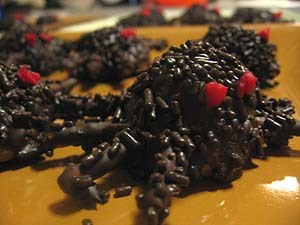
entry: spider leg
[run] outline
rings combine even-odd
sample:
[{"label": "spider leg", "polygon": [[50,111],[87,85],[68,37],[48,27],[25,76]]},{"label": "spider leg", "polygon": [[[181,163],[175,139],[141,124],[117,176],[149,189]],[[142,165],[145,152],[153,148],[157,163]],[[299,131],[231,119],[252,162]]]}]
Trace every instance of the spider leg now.
[{"label": "spider leg", "polygon": [[52,152],[55,148],[69,146],[69,145],[78,146],[82,146],[86,151],[90,151],[95,144],[100,139],[107,139],[114,136],[114,134],[126,127],[126,124],[121,124],[113,123],[106,121],[108,122],[97,122],[79,123],[73,126],[69,127],[63,127],[60,131],[47,132],[43,135],[43,139],[41,143],[30,143],[24,146],[22,150],[17,153],[17,158],[24,160],[31,158],[37,154],[39,155],[45,153]]},{"label": "spider leg", "polygon": [[129,150],[135,150],[139,147],[139,143],[130,133],[130,129],[128,128],[117,133],[113,139],[113,143],[111,144],[104,142],[93,149],[91,153],[83,158],[79,164],[73,164],[69,165],[59,177],[57,182],[62,190],[67,194],[73,197],[86,200],[91,200],[102,203],[106,202],[109,196],[107,192],[99,188],[93,181],[94,180],[101,177],[115,168],[119,166],[126,156]]},{"label": "spider leg", "polygon": [[147,219],[149,225],[160,225],[169,214],[169,208],[171,204],[172,196],[180,194],[181,190],[181,187],[185,187],[189,186],[189,179],[186,168],[184,168],[188,166],[188,161],[186,160],[185,153],[181,151],[175,153],[172,147],[170,146],[158,154],[157,152],[154,157],[155,163],[152,173],[149,178],[150,189],[141,194],[137,195],[136,197],[138,208],[140,208],[145,215]]}]

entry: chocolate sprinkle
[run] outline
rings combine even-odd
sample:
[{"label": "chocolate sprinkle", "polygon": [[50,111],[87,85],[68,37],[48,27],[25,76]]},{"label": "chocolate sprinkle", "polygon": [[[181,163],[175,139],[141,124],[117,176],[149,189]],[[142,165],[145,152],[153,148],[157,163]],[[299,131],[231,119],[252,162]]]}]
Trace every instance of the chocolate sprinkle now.
[{"label": "chocolate sprinkle", "polygon": [[195,4],[195,5],[190,6],[181,16],[172,20],[172,24],[176,25],[180,25],[187,24],[191,25],[216,24],[223,23],[225,20],[214,10],[207,9],[206,7],[199,4]]},{"label": "chocolate sprinkle", "polygon": [[114,196],[115,198],[124,197],[130,195],[132,191],[131,186],[123,186],[125,187],[120,187],[115,189],[115,193]]},{"label": "chocolate sprinkle", "polygon": [[152,7],[148,7],[146,8],[142,8],[139,12],[135,13],[123,18],[122,17],[118,23],[118,25],[119,25],[123,27],[136,27],[155,26],[159,26],[168,24],[162,12],[159,8]]},{"label": "chocolate sprinkle", "polygon": [[[31,66],[32,70],[39,72],[43,76],[47,76],[54,72],[59,70],[63,70],[65,66],[64,62],[68,57],[71,46],[66,42],[57,38],[52,37],[39,28],[31,26],[21,22],[16,22],[10,27],[8,31],[4,33],[0,40],[0,46],[1,50],[0,57],[0,61],[9,67],[12,64],[19,65],[26,64]],[[26,41],[26,35],[29,34],[35,37],[35,41],[31,44]],[[46,36],[46,37],[50,39],[42,39]]]},{"label": "chocolate sprinkle", "polygon": [[[81,145],[88,152],[94,147],[96,138],[100,135],[109,137],[108,132],[124,128],[123,123],[119,129],[117,124],[112,124],[108,122],[101,122],[115,111],[115,105],[110,110],[108,106],[114,102],[118,102],[120,98],[110,95],[104,97],[97,95],[93,98],[83,97],[69,94],[69,92],[76,81],[71,79],[63,82],[57,81],[47,81],[41,82],[33,86],[23,82],[19,77],[18,72],[20,68],[13,66],[8,67],[4,65],[0,64],[0,100],[1,104],[0,111],[1,115],[0,126],[0,161],[6,161],[15,158],[25,160],[45,153],[50,156],[56,147],[70,145]],[[62,123],[55,123],[58,119],[62,120]],[[90,142],[85,144],[87,137]]]},{"label": "chocolate sprinkle", "polygon": [[[214,26],[210,27],[208,32],[203,39],[211,44],[217,48],[225,47],[231,54],[235,56],[243,62],[247,68],[255,74],[259,80],[260,87],[263,88],[271,87],[277,84],[273,79],[280,73],[280,67],[275,57],[277,49],[275,45],[268,43],[268,41],[261,38],[255,31],[243,29],[241,26],[235,25],[224,25],[220,26]],[[230,70],[227,72],[233,75],[239,72],[236,69],[231,72]],[[226,83],[231,86],[233,85],[230,80],[226,79]]]},{"label": "chocolate sprinkle", "polygon": [[85,218],[87,219],[83,219],[82,221],[82,225],[93,225],[93,223],[91,219]]},{"label": "chocolate sprinkle", "polygon": [[249,8],[238,8],[233,14],[231,18],[230,17],[230,22],[239,23],[276,23],[289,22],[293,22],[292,20],[288,20],[284,19],[280,16],[278,17],[276,16],[276,12],[274,13],[270,11],[265,9]]},{"label": "chocolate sprinkle", "polygon": [[[95,82],[112,81],[119,80],[127,77],[136,75],[136,73],[144,68],[149,62],[149,55],[151,49],[161,50],[166,47],[166,40],[153,40],[136,36],[135,31],[131,29],[126,30],[119,27],[112,27],[110,28],[105,28],[86,34],[74,43],[75,47],[74,52],[66,64],[68,70],[71,75],[83,81]],[[124,30],[130,34],[130,37],[122,36]]]}]

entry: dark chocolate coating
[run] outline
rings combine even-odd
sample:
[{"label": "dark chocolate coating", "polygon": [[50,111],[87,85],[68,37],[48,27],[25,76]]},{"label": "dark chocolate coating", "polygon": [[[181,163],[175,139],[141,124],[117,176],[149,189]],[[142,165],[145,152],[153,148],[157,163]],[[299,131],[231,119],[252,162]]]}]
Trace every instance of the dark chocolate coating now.
[{"label": "dark chocolate coating", "polygon": [[212,10],[208,9],[205,7],[199,4],[195,4],[190,7],[184,12],[182,16],[179,17],[172,20],[171,23],[175,25],[181,25],[185,24],[194,25],[215,24],[223,23],[226,20]]},{"label": "dark chocolate coating", "polygon": [[91,219],[85,218],[87,219],[82,220],[82,225],[93,225],[93,223]]},{"label": "dark chocolate coating", "polygon": [[146,9],[148,13],[148,14],[145,15],[143,12],[143,8],[140,12],[134,13],[126,17],[120,19],[119,23],[117,24],[123,27],[138,27],[155,26],[159,26],[168,24],[164,16],[160,10],[156,8],[149,8],[151,9]]},{"label": "dark chocolate coating", "polygon": [[120,187],[115,189],[115,192],[114,197],[117,198],[126,196],[130,195],[132,191],[131,186],[123,186],[125,187]]},{"label": "dark chocolate coating", "polygon": [[45,15],[40,17],[39,17],[36,22],[37,25],[45,25],[52,24],[56,22],[58,22],[58,18],[56,16],[52,15]]},{"label": "dark chocolate coating", "polygon": [[60,0],[46,0],[45,3],[46,1],[45,8],[47,9],[51,9],[55,8],[53,9],[59,8],[63,8],[63,6]]},{"label": "dark chocolate coating", "polygon": [[219,48],[225,47],[229,53],[235,56],[245,64],[245,66],[257,76],[259,80],[259,84],[261,88],[265,88],[274,86],[277,83],[272,80],[280,74],[280,66],[276,58],[277,47],[266,40],[262,39],[255,31],[243,29],[240,25],[223,25],[221,26],[211,26],[207,34],[203,39],[213,45],[214,47]]},{"label": "dark chocolate coating", "polygon": [[278,18],[270,11],[265,9],[249,8],[238,8],[233,14],[231,18],[230,17],[230,22],[241,23],[271,23],[294,22],[282,18]]},{"label": "dark chocolate coating", "polygon": [[[0,55],[0,61],[8,66],[12,64],[18,65],[25,64],[30,65],[33,70],[39,72],[42,76],[46,76],[56,71],[64,69],[64,59],[68,57],[68,53],[71,47],[65,42],[57,38],[52,37],[52,40],[49,42],[42,39],[40,35],[46,32],[37,27],[33,27],[24,23],[20,22],[15,22],[10,28],[3,36],[0,40],[0,46],[1,50]],[[35,44],[31,45],[25,41],[25,35],[30,33],[36,35],[36,39]]]},{"label": "dark chocolate coating", "polygon": [[[108,121],[103,123],[104,120],[115,111],[115,107],[119,104],[120,98],[112,95],[104,96],[96,95],[93,97],[85,97],[68,94],[76,82],[73,78],[65,81],[44,81],[32,86],[23,82],[19,77],[19,72],[18,67],[14,66],[7,67],[7,66],[0,64],[0,112],[1,116],[0,123],[0,161],[6,161],[16,157],[23,160],[45,153],[49,154],[55,147],[70,145],[82,145],[88,152],[97,143],[99,137],[110,138],[119,130],[124,128],[127,124],[112,124]],[[57,119],[63,120],[63,123],[56,123]],[[89,145],[85,143],[88,139],[90,141]]]},{"label": "dark chocolate coating", "polygon": [[122,29],[118,27],[113,27],[111,28],[104,28],[85,35],[75,43],[76,47],[75,48],[76,53],[69,60],[67,66],[71,76],[74,76],[83,81],[98,82],[119,80],[130,76],[134,76],[139,71],[149,64],[149,58],[150,50],[153,49],[161,50],[166,47],[166,40],[152,40],[135,36],[127,37],[123,37],[121,34]]}]

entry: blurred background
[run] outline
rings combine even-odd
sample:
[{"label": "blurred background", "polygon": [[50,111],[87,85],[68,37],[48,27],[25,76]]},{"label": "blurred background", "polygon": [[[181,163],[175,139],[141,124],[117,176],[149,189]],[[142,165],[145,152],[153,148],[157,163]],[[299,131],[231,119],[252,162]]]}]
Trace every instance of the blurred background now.
[{"label": "blurred background", "polygon": [[203,0],[118,0],[0,0],[1,5],[0,14],[0,19],[9,18],[26,20],[26,22],[35,23],[40,19],[44,23],[52,24],[54,28],[58,29],[62,32],[82,32],[91,31],[102,27],[115,25],[119,20],[136,12],[145,6],[154,5],[161,8],[164,16],[168,21],[183,14],[186,8],[194,4],[200,4],[204,6],[214,7],[218,7],[218,13],[226,18],[230,18],[233,13],[239,8],[253,8],[266,9],[272,12],[280,10],[285,19],[296,22],[300,21],[300,1],[294,0],[244,0],[240,1],[236,0],[215,0],[213,1]]}]

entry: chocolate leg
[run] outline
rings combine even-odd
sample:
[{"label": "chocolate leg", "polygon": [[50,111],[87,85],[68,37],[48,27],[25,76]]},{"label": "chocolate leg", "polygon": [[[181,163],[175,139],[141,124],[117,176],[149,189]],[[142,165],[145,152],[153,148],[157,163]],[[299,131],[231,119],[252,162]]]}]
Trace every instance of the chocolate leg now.
[{"label": "chocolate leg", "polygon": [[168,208],[171,204],[171,199],[173,195],[178,195],[182,189],[179,187],[185,187],[189,185],[189,178],[186,174],[186,170],[182,165],[188,162],[183,163],[176,156],[171,147],[167,147],[162,153],[157,153],[155,156],[155,163],[154,172],[150,176],[149,182],[151,186],[149,190],[142,194],[136,196],[138,208],[140,208],[146,216],[149,225],[157,225],[162,224],[163,220],[169,215],[169,210]]},{"label": "chocolate leg", "polygon": [[128,153],[129,149],[131,150],[135,150],[139,148],[139,144],[137,140],[131,135],[129,129],[125,129],[118,133],[113,140],[112,146],[105,142],[98,146],[98,148],[94,149],[92,153],[83,158],[79,164],[69,165],[58,179],[58,183],[62,190],[67,194],[73,197],[81,199],[88,199],[93,200],[99,202],[104,202],[103,199],[107,200],[107,195],[103,194],[105,192],[97,187],[93,181],[94,180],[104,175],[108,172],[112,170],[120,164]]},{"label": "chocolate leg", "polygon": [[71,127],[64,127],[61,131],[48,133],[46,134],[44,143],[39,146],[39,149],[44,152],[50,151],[58,147],[62,147],[70,145],[77,146],[82,145],[80,146],[84,145],[89,142],[92,148],[99,140],[108,139],[113,137],[115,133],[123,129],[128,125],[124,124],[120,124],[108,122],[98,122],[100,123],[93,122],[87,123],[77,124]]},{"label": "chocolate leg", "polygon": [[263,129],[264,133],[265,142],[266,142],[268,146],[277,147],[287,146],[289,139],[293,136],[300,136],[300,127],[299,122],[292,116],[295,112],[294,106],[293,106],[291,101],[287,99],[282,99],[268,98],[264,96],[262,97],[260,96],[256,98],[259,100],[257,110],[257,114],[259,119],[259,123],[262,124]]},{"label": "chocolate leg", "polygon": [[162,183],[158,183],[148,191],[143,194],[137,195],[136,198],[138,207],[141,209],[146,216],[147,217],[148,225],[156,225],[161,224],[164,219],[168,216],[169,212],[168,208],[171,204],[171,199],[172,193],[169,189],[165,183],[161,182]]},{"label": "chocolate leg", "polygon": [[62,95],[58,97],[58,102],[55,106],[55,111],[58,115],[58,117],[65,118],[69,120],[76,118],[81,118],[85,116],[101,118],[99,119],[104,120],[110,115],[113,115],[119,103],[120,97],[109,94],[109,95],[105,96],[97,95],[93,98],[86,97],[80,96],[66,95]]},{"label": "chocolate leg", "polygon": [[69,93],[73,87],[77,84],[77,79],[73,78],[68,78],[70,79],[67,79],[59,83],[54,83],[50,84],[50,88],[53,92],[58,93],[56,92]]},{"label": "chocolate leg", "polygon": [[77,124],[71,127],[63,127],[60,131],[50,132],[45,133],[42,143],[38,144],[29,144],[25,146],[22,150],[18,152],[17,157],[23,160],[33,157],[34,155],[46,153],[53,150],[58,147],[63,147],[71,145],[76,146],[82,146],[84,149],[89,151],[99,140],[104,139],[108,139],[114,136],[115,133],[123,129],[128,125],[124,124],[116,124],[109,122],[102,122],[98,123],[94,122],[87,123]]},{"label": "chocolate leg", "polygon": [[294,136],[300,136],[300,121],[296,121],[296,124],[290,128],[289,133]]},{"label": "chocolate leg", "polygon": [[127,150],[124,145],[120,144],[118,152],[113,156],[111,152],[114,147],[107,144],[107,145],[100,148],[95,149],[93,152],[82,159],[81,163],[77,164],[70,164],[58,178],[58,183],[61,189],[67,194],[73,197],[81,199],[86,198],[91,198],[98,202],[102,202],[101,197],[99,194],[99,190],[93,181],[95,179],[104,175],[108,172],[115,168],[123,159],[127,153]]},{"label": "chocolate leg", "polygon": [[161,39],[155,40],[144,38],[143,40],[146,44],[147,45],[151,48],[149,49],[154,49],[160,51],[164,49],[168,46],[168,44],[166,40],[167,39]]}]

